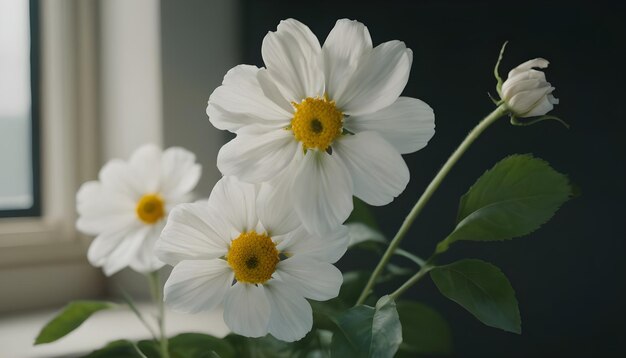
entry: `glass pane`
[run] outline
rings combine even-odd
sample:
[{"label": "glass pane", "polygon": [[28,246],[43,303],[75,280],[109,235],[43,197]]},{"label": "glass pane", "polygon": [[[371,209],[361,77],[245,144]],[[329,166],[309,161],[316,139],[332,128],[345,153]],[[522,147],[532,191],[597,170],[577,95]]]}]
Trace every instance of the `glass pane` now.
[{"label": "glass pane", "polygon": [[30,30],[29,11],[29,0],[0,0],[0,210],[13,210],[28,209],[32,207],[34,202],[33,185],[32,137],[31,102]]}]

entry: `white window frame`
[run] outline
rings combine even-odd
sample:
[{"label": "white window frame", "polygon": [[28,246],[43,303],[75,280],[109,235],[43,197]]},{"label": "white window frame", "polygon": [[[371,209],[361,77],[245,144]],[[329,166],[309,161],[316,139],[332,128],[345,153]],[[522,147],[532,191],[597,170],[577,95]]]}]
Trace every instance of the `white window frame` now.
[{"label": "white window frame", "polygon": [[[97,140],[97,97],[95,49],[97,9],[95,0],[79,1],[75,0],[47,1],[40,0],[40,86],[40,99],[42,215],[36,218],[0,218],[0,284],[6,294],[0,295],[0,312],[12,311],[61,302],[73,296],[95,296],[104,290],[99,273],[88,266],[85,258],[88,241],[75,230],[75,193],[81,182],[97,173],[99,147]],[[50,293],[50,285],[63,285],[69,277],[83,284],[79,288]]]},{"label": "white window frame", "polygon": [[44,260],[63,260],[84,254],[84,244],[74,228],[75,216],[74,196],[81,179],[92,176],[98,155],[98,147],[93,145],[96,131],[95,88],[93,81],[95,74],[95,66],[90,38],[95,36],[93,25],[86,17],[95,15],[94,1],[64,1],[40,1],[41,57],[41,152],[42,216],[37,218],[8,218],[0,220],[0,267],[17,264],[40,263]]},{"label": "white window frame", "polygon": [[[82,182],[95,179],[102,164],[111,158],[127,158],[140,144],[151,143],[162,145],[162,108],[160,46],[160,0],[62,0],[52,1],[40,0],[41,54],[41,150],[42,216],[38,218],[22,218],[0,219],[0,286],[6,294],[0,295],[0,313],[63,304],[72,299],[102,296],[108,289],[100,270],[87,264],[86,253],[90,240],[75,230],[76,215],[75,195]],[[124,279],[124,275],[116,276],[116,280]]]}]

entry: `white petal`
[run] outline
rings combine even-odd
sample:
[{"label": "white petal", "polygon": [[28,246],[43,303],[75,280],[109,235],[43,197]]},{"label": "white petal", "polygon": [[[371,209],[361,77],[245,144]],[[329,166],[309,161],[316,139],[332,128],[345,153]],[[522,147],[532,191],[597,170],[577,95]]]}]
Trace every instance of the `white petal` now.
[{"label": "white petal", "polygon": [[[223,130],[227,130],[234,133],[240,133],[241,130],[251,126],[256,126],[259,130],[257,132],[265,133],[278,128],[283,128],[287,126],[291,117],[286,117],[282,120],[271,121],[267,121],[257,118],[254,114],[236,113],[228,111],[217,104],[209,103],[207,110],[207,114],[212,124],[217,128]],[[237,123],[235,124],[223,124],[227,122],[232,123]]]},{"label": "white petal", "polygon": [[372,49],[372,41],[367,27],[363,24],[357,21],[353,21],[346,19],[339,19],[336,24],[329,34],[323,46],[323,53],[325,62],[326,90],[330,98],[341,98],[343,95],[350,78],[358,67],[364,56],[369,55]]},{"label": "white petal", "polygon": [[92,235],[97,235],[106,231],[117,231],[129,226],[136,221],[135,204],[129,197],[114,191],[107,189],[98,181],[90,181],[81,185],[76,197],[79,216],[77,223],[77,228],[84,233]]},{"label": "white petal", "polygon": [[212,260],[186,260],[179,263],[174,267],[164,287],[164,298],[166,303],[172,308],[177,311],[187,313],[195,313],[213,309],[222,303],[227,292],[231,286],[234,278],[234,274],[226,262],[220,259]]},{"label": "white petal", "polygon": [[552,94],[549,94],[546,96],[550,103],[555,104],[559,104],[559,99],[554,97]]},{"label": "white petal", "polygon": [[372,50],[371,54],[364,59],[349,81],[340,97],[333,97],[337,105],[346,115],[360,115],[374,112],[390,105],[398,99],[408,80],[412,61],[412,51],[406,48],[405,43],[398,41],[390,41],[379,45]]},{"label": "white petal", "polygon": [[412,153],[425,147],[435,132],[434,114],[432,108],[422,101],[418,99],[406,97],[401,97],[391,105],[373,113],[351,117],[345,120],[344,127],[353,133],[357,133],[365,131],[375,131],[401,154]]},{"label": "white petal", "polygon": [[252,183],[258,183],[266,181],[272,178],[283,170],[292,160],[298,147],[297,143],[291,131],[281,129],[277,129],[262,135],[250,135],[240,134],[221,148],[218,154],[217,165],[220,171],[225,175],[232,175],[237,177],[241,180]]},{"label": "white petal", "polygon": [[134,151],[129,160],[129,165],[130,175],[136,178],[140,181],[141,185],[142,194],[160,192],[161,164],[162,150],[158,147],[152,144],[148,144],[140,147]]},{"label": "white petal", "polygon": [[265,36],[262,46],[262,56],[270,75],[285,98],[290,102],[300,102],[307,97],[323,96],[324,90],[324,77],[322,66],[321,48],[318,40],[307,26],[294,19],[288,19],[280,22],[276,32],[270,32]]},{"label": "white petal", "polygon": [[291,104],[283,95],[280,91],[267,69],[262,68],[258,71],[257,75],[257,79],[260,85],[265,96],[270,99],[275,103],[285,110],[285,114],[288,114],[290,119],[294,111],[294,108]]},{"label": "white petal", "polygon": [[116,192],[126,196],[136,202],[146,191],[140,179],[134,176],[134,173],[129,164],[119,159],[113,159],[106,163],[101,169],[99,173],[99,180],[104,187],[111,192]]},{"label": "white petal", "polygon": [[207,109],[207,113],[212,124],[219,129],[235,131],[244,126],[252,124],[256,124],[285,126],[291,117],[291,111],[285,109],[266,96],[257,76],[260,69],[254,66],[246,65],[239,65],[228,71],[224,78],[222,86],[214,90],[210,97]]},{"label": "white petal", "polygon": [[343,280],[341,271],[331,264],[326,262],[323,262],[304,256],[295,255],[280,262],[277,267],[281,280],[287,284],[293,289],[297,289],[304,297],[319,301],[323,301],[337,297]]},{"label": "white petal", "polygon": [[122,241],[111,253],[103,264],[103,271],[106,276],[110,276],[122,269],[130,265],[136,257],[138,250],[140,250],[150,230],[150,226],[142,226],[126,235]]},{"label": "white petal", "polygon": [[138,251],[136,256],[130,264],[130,266],[134,271],[142,273],[149,273],[157,270],[164,266],[163,262],[156,257],[155,245],[166,222],[162,221],[153,225],[152,226],[150,231],[147,235],[142,246]]},{"label": "white petal", "polygon": [[409,170],[401,155],[386,141],[375,132],[361,132],[354,135],[343,137],[335,143],[334,147],[338,156],[342,158],[351,175],[354,185],[354,195],[371,205],[385,205],[389,203],[404,190],[410,178]]},{"label": "white petal", "polygon": [[300,293],[287,285],[277,280],[273,280],[267,287],[266,292],[271,305],[271,314],[268,327],[269,331],[275,338],[288,342],[296,341],[304,337],[312,328],[312,310],[310,305]]},{"label": "white petal", "polygon": [[309,232],[323,235],[336,228],[347,219],[353,208],[352,194],[353,190],[352,180],[346,166],[336,154],[330,155],[324,152],[319,152],[315,150],[309,150],[301,162],[292,185],[292,191],[294,207],[303,225]]},{"label": "white petal", "polygon": [[224,320],[227,325],[234,333],[249,337],[260,337],[266,335],[268,331],[268,324],[270,317],[270,304],[263,287],[249,284],[240,283],[238,282],[229,289],[224,300]]},{"label": "white petal", "polygon": [[242,182],[231,176],[225,176],[216,183],[210,195],[209,201],[209,205],[216,209],[216,212],[220,212],[221,216],[226,220],[239,232],[246,232],[254,229],[259,221],[256,212],[256,190],[255,185]]},{"label": "white petal", "polygon": [[542,87],[550,86],[546,79],[544,72],[533,70],[529,70],[524,72],[521,72],[510,78],[505,81],[502,86],[502,97],[505,99],[511,98],[515,93],[525,90],[529,90]]},{"label": "white petal", "polygon": [[322,261],[330,263],[334,263],[340,259],[346,251],[348,244],[348,230],[346,226],[341,225],[322,237],[310,234],[302,227],[287,235],[285,239],[276,246],[278,250],[290,256],[296,255],[309,257],[318,261]]},{"label": "white petal", "polygon": [[555,107],[553,106],[555,99],[557,104],[559,100],[557,100],[549,94],[543,97],[535,106],[532,110],[523,116],[528,117],[540,116],[544,115],[551,111]]},{"label": "white petal", "polygon": [[257,212],[260,220],[271,236],[282,235],[295,230],[301,225],[297,214],[293,209],[293,199],[291,195],[291,184],[298,162],[299,158],[294,160],[282,174],[277,176],[274,180],[264,183],[260,187],[257,198]]},{"label": "white petal", "polygon": [[524,91],[519,92],[514,95],[507,101],[507,105],[519,116],[528,117],[527,113],[531,111],[544,99],[547,94],[551,93],[555,89],[552,87],[542,87],[536,89]]},{"label": "white petal", "polygon": [[509,72],[507,78],[510,78],[520,73],[528,70],[534,68],[547,68],[550,62],[542,58],[536,58],[527,61],[519,65],[510,71]]},{"label": "white petal", "polygon": [[161,192],[165,197],[174,196],[181,196],[187,194],[195,187],[199,180],[201,175],[201,166],[197,164],[195,154],[180,147],[170,147],[163,153],[161,165]]},{"label": "white petal", "polygon": [[159,259],[173,266],[182,260],[211,259],[221,257],[227,253],[233,228],[221,218],[221,213],[208,205],[207,201],[187,204],[182,204],[174,208],[170,214],[166,225],[162,232],[161,237],[156,244],[156,253]]},{"label": "white petal", "polygon": [[127,227],[120,230],[107,231],[97,236],[92,242],[87,253],[87,257],[91,265],[98,267],[102,267],[110,255],[122,242],[129,234],[137,229],[139,224],[136,226]]}]

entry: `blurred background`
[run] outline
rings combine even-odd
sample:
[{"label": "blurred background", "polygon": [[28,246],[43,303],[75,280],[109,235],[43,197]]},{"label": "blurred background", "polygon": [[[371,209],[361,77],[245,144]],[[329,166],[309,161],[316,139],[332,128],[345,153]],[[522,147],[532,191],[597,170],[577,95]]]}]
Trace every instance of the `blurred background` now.
[{"label": "blurred background", "polygon": [[[402,247],[428,257],[436,244],[452,230],[459,198],[483,172],[509,153],[531,153],[549,161],[556,170],[567,174],[583,194],[565,205],[548,224],[529,236],[502,243],[457,243],[442,260],[448,262],[461,258],[481,258],[500,267],[514,286],[522,315],[523,333],[518,336],[484,326],[462,308],[442,297],[430,280],[424,280],[407,292],[407,297],[427,303],[445,317],[451,325],[455,357],[517,356],[622,356],[626,350],[620,339],[626,334],[625,230],[624,225],[626,126],[623,111],[625,74],[626,6],[615,2],[571,3],[526,2],[512,5],[499,1],[386,1],[371,5],[358,1],[309,2],[246,0],[179,1],[67,0],[48,1],[0,0],[0,288],[0,321],[45,308],[58,308],[70,299],[117,295],[120,286],[139,294],[146,290],[140,276],[126,271],[106,280],[86,262],[85,251],[89,241],[75,232],[74,194],[82,182],[95,178],[101,165],[113,157],[126,158],[138,146],[149,141],[167,147],[178,144],[196,153],[205,170],[197,194],[205,197],[220,176],[215,165],[217,151],[232,135],[212,128],[205,113],[207,99],[229,69],[241,62],[263,66],[260,49],[264,34],[275,29],[281,19],[293,17],[307,24],[322,42],[338,18],[356,19],[368,25],[374,44],[396,39],[403,40],[414,54],[412,73],[403,95],[422,99],[435,109],[437,133],[425,149],[405,156],[412,178],[405,192],[389,206],[373,209],[380,231],[391,238],[427,184],[468,131],[494,107],[486,93],[496,94],[492,69],[503,41],[510,41],[501,66],[502,74],[527,59],[543,56],[551,62],[546,74],[561,102],[553,112],[572,126],[568,131],[554,121],[526,127],[512,127],[505,118],[488,129],[459,162],[415,224]],[[368,267],[372,257],[365,253],[342,258],[341,268]]]}]

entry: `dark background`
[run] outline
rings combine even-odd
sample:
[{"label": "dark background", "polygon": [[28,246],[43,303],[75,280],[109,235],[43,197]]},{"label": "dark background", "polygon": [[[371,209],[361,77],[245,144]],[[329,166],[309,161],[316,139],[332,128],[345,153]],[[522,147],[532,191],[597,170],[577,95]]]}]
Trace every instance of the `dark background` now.
[{"label": "dark background", "polygon": [[[442,297],[428,278],[409,290],[408,296],[432,305],[451,323],[456,356],[621,356],[626,350],[621,341],[626,334],[625,254],[624,206],[626,177],[624,169],[625,133],[624,115],[625,87],[623,44],[626,38],[624,6],[596,1],[585,4],[525,2],[514,3],[481,1],[382,1],[374,3],[359,1],[328,2],[244,1],[243,41],[245,62],[262,66],[261,44],[266,32],[275,30],[281,19],[293,17],[307,24],[322,42],[338,18],[356,19],[368,25],[374,45],[394,39],[403,40],[415,52],[411,75],[403,95],[422,99],[435,109],[437,132],[427,148],[404,157],[411,169],[411,180],[405,192],[390,205],[375,209],[381,230],[391,237],[437,170],[473,126],[494,108],[486,93],[496,94],[492,70],[502,42],[510,40],[501,68],[503,77],[513,67],[528,59],[542,57],[551,61],[546,77],[556,88],[555,95],[561,102],[552,113],[566,120],[571,126],[570,131],[555,122],[545,122],[529,127],[512,127],[505,117],[492,126],[470,149],[445,181],[414,225],[402,246],[425,257],[429,256],[435,244],[452,230],[459,198],[484,171],[508,154],[531,153],[549,161],[555,169],[568,175],[582,190],[581,196],[567,203],[548,224],[527,237],[496,243],[457,243],[442,260],[447,261],[468,257],[484,259],[499,266],[508,277],[517,293],[523,322],[523,334],[519,336],[484,326],[458,305]],[[360,258],[348,257],[342,261],[354,261]]]}]

